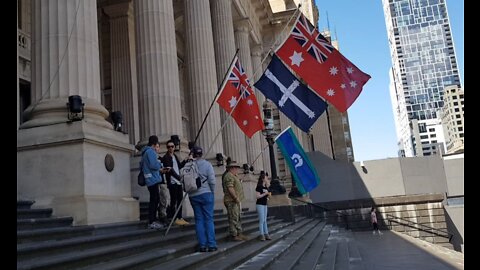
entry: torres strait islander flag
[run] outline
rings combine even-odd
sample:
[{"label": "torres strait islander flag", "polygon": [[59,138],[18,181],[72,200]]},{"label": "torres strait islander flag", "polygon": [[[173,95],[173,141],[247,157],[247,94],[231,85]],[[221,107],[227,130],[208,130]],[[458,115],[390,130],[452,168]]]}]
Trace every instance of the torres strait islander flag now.
[{"label": "torres strait islander flag", "polygon": [[237,55],[234,60],[228,71],[228,75],[225,80],[216,101],[223,109],[233,117],[241,130],[250,138],[258,131],[263,130],[264,126],[257,100],[253,90],[250,85],[249,80],[244,69],[241,65]]},{"label": "torres strait islander flag", "polygon": [[341,112],[345,112],[350,107],[360,94],[363,86],[371,77],[367,74],[363,72],[336,50],[327,39],[318,32],[302,13],[300,13],[289,36],[283,44],[277,49],[276,53],[280,59],[292,69],[296,75],[304,80],[317,94],[325,99],[329,102]]}]

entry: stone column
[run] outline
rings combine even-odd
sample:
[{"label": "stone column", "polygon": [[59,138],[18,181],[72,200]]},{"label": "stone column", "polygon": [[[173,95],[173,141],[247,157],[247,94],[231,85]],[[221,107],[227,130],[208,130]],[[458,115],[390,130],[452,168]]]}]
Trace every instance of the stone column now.
[{"label": "stone column", "polygon": [[85,121],[107,128],[114,128],[105,119],[108,115],[108,111],[100,104],[99,60],[96,0],[82,1],[69,1],[47,0],[45,1],[32,1],[32,14],[33,18],[32,35],[32,105],[26,110],[30,120],[22,124],[20,128],[29,128],[60,123],[64,123],[68,120],[66,104],[70,95],[80,95],[85,105]]},{"label": "stone column", "polygon": [[[261,45],[256,45],[252,47],[251,52],[252,62],[254,77],[254,81],[256,81],[262,76],[263,72],[263,62],[262,64],[263,56],[263,49]],[[262,156],[263,164],[263,170],[270,171],[270,160],[269,155],[268,144],[265,137],[259,133],[259,138],[261,149],[263,151]],[[264,95],[259,91],[255,90],[255,94],[257,98],[258,103],[260,107],[260,111],[263,118],[263,103],[265,99]],[[258,168],[261,170],[262,168]]]},{"label": "stone column", "polygon": [[138,95],[137,90],[137,80],[135,56],[135,43],[133,13],[133,4],[129,1],[104,7],[103,9],[110,18],[111,61],[112,95],[112,111],[118,111],[122,112],[124,125],[121,130],[129,134],[129,140],[131,144],[135,144],[139,139]]},{"label": "stone column", "polygon": [[18,0],[16,5],[17,9],[17,18],[16,25],[17,23],[16,38],[16,66],[17,68],[16,77],[17,99],[17,130],[19,129],[20,123],[20,112],[19,87],[19,54],[18,50],[19,44],[18,22]]},{"label": "stone column", "polygon": [[167,141],[173,133],[183,138],[181,111],[181,105],[177,59],[177,52],[174,19],[173,4],[171,0],[166,1],[150,0],[134,0],[136,36],[136,49],[137,53],[139,114],[140,120],[140,144],[146,144],[150,135],[157,135],[161,141]]},{"label": "stone column", "polygon": [[[193,134],[197,133],[217,92],[218,88],[215,61],[212,27],[209,0],[184,0],[186,52],[187,84],[190,99],[192,103],[191,113]],[[215,156],[215,153],[223,153],[223,142],[221,134],[217,137],[215,143],[213,142],[215,138],[220,131],[221,126],[218,105],[214,105],[202,130],[197,141],[197,145],[203,147],[206,155],[209,150],[207,158]]]},{"label": "stone column", "polygon": [[[23,124],[17,134],[17,199],[35,199],[35,206],[53,208],[54,214],[58,216],[66,215],[73,216],[75,225],[107,223],[139,220],[139,203],[131,196],[130,173],[130,157],[134,149],[128,142],[128,135],[114,131],[112,125],[105,120],[109,112],[100,104],[99,55],[97,25],[97,1],[93,0],[66,1],[62,0],[44,0],[32,2],[32,34],[33,38],[32,77],[32,105],[29,109],[32,118]],[[82,120],[68,121],[67,114],[67,105],[69,95],[80,95],[85,106],[85,116]]]},{"label": "stone column", "polygon": [[[227,71],[236,52],[232,14],[231,10],[232,6],[232,0],[210,0],[213,31],[213,35],[215,54],[217,77],[217,81],[219,84],[223,81]],[[235,121],[222,109],[220,109],[221,123],[227,122],[222,132],[223,144],[225,155],[230,157],[234,160],[241,164],[246,163],[247,159],[245,150],[246,146],[245,137]]]},{"label": "stone column", "polygon": [[[235,27],[235,40],[237,48],[239,48],[239,56],[240,62],[247,74],[252,86],[253,86],[253,77],[251,55],[249,40],[249,34],[250,26],[247,18],[246,19],[236,22]],[[251,138],[245,137],[247,148],[247,161],[249,165],[253,165],[255,169],[259,168],[263,169],[263,160],[260,156],[254,164],[253,162],[260,152],[261,150],[259,134],[258,132]]]}]

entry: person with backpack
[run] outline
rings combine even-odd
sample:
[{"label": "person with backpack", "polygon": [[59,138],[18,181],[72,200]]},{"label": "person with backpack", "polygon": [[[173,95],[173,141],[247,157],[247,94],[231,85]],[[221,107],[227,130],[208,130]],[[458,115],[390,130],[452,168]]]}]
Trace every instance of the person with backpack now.
[{"label": "person with backpack", "polygon": [[[184,182],[185,190],[188,194],[191,205],[194,212],[196,236],[197,236],[198,244],[197,252],[211,252],[217,250],[217,245],[215,237],[215,231],[213,218],[214,208],[214,194],[216,181],[213,167],[211,163],[202,158],[203,152],[203,148],[194,145],[191,150],[191,158],[193,161],[188,161],[182,169],[181,174],[182,181]],[[187,170],[194,173],[186,173]],[[194,187],[190,188],[192,185],[192,182]]]},{"label": "person with backpack", "polygon": [[149,212],[148,217],[149,223],[148,227],[151,229],[160,229],[164,227],[158,222],[157,217],[157,212],[160,200],[159,189],[159,183],[163,180],[161,174],[168,172],[169,168],[163,168],[162,163],[158,160],[157,156],[160,151],[160,147],[158,137],[154,135],[149,137],[147,146],[144,146],[141,151],[142,159],[141,157],[140,168],[144,175],[146,185],[148,189],[150,197],[149,198]]}]

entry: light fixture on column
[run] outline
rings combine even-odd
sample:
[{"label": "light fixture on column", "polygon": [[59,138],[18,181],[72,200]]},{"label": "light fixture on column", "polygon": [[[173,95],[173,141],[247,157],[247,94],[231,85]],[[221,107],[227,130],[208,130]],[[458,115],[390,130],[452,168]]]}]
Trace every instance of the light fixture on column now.
[{"label": "light fixture on column", "polygon": [[248,164],[244,163],[246,164],[242,164],[244,165],[242,166],[244,171],[244,174],[248,174],[249,172],[249,168]]},{"label": "light fixture on column", "polygon": [[68,108],[68,119],[71,121],[78,121],[83,119],[84,117],[84,103],[82,103],[82,99],[81,96],[77,95],[72,95],[68,97],[67,110]]},{"label": "light fixture on column", "polygon": [[180,151],[180,141],[181,143],[179,136],[177,135],[171,135],[171,138],[170,138],[173,143],[174,143],[175,147],[174,151]]},{"label": "light fixture on column", "polygon": [[114,126],[114,130],[117,131],[122,132],[123,124],[123,116],[121,112],[119,111],[115,111],[111,113],[111,118]]},{"label": "light fixture on column", "polygon": [[219,167],[224,165],[224,161],[223,163],[224,158],[222,153],[217,153],[216,156],[217,166],[219,166]]}]

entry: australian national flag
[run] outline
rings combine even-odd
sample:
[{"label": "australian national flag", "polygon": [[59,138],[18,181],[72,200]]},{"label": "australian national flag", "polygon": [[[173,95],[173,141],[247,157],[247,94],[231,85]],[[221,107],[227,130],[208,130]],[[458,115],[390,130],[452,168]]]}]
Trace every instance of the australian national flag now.
[{"label": "australian national flag", "polygon": [[297,185],[298,190],[302,195],[312,190],[319,185],[320,181],[316,171],[297,139],[290,126],[289,126],[276,137],[275,141],[280,149]]},{"label": "australian national flag", "polygon": [[274,54],[270,63],[262,76],[254,85],[257,89],[263,93],[265,97],[274,102],[280,111],[284,114],[304,132],[308,132],[310,128],[324,111],[327,109],[327,103],[296,78],[284,65],[278,57]]}]

